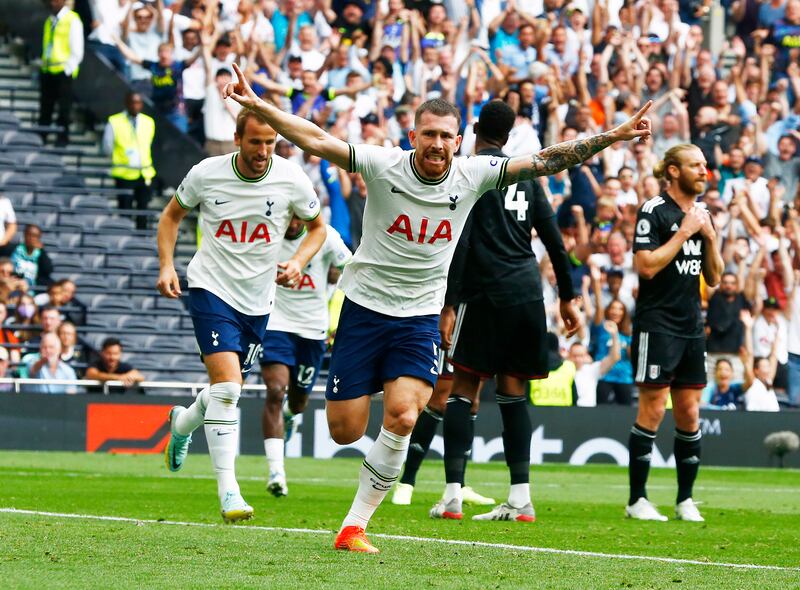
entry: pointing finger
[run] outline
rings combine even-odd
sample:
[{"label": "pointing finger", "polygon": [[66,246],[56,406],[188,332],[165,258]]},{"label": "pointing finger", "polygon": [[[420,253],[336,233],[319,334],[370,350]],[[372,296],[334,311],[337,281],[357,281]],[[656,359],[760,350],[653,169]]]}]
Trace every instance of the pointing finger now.
[{"label": "pointing finger", "polygon": [[652,106],[653,102],[652,100],[648,100],[648,102],[634,115],[633,119],[638,121],[639,120],[647,113]]}]

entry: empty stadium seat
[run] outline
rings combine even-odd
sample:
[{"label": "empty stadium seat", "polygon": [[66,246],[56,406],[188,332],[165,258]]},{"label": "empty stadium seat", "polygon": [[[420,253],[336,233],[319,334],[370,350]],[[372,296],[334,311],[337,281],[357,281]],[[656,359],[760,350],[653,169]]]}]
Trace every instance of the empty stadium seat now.
[{"label": "empty stadium seat", "polygon": [[125,315],[120,317],[117,325],[120,330],[138,329],[155,330],[156,328],[156,321],[150,316]]},{"label": "empty stadium seat", "polygon": [[3,133],[0,139],[1,144],[8,147],[41,147],[43,144],[42,138],[38,134],[15,130],[11,130]]},{"label": "empty stadium seat", "polygon": [[[117,295],[103,294],[98,294],[93,297],[91,301],[91,307],[101,309],[110,309],[133,310],[134,306],[132,301],[126,297]],[[109,277],[98,277],[101,278],[106,279]]]},{"label": "empty stadium seat", "polygon": [[17,130],[21,124],[19,120],[16,116],[9,112],[0,112],[0,131],[4,131]]},{"label": "empty stadium seat", "polygon": [[70,198],[69,207],[73,210],[90,210],[107,211],[110,207],[108,199],[104,197],[96,195],[76,195]]}]

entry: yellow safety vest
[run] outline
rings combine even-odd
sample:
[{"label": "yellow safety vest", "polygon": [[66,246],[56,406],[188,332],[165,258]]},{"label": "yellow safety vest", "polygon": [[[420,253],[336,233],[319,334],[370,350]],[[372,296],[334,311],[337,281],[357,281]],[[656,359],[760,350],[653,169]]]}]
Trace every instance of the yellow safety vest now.
[{"label": "yellow safety vest", "polygon": [[[75,11],[70,11],[57,20],[54,29],[50,16],[45,20],[43,34],[42,72],[53,74],[63,73],[66,63],[71,55],[70,38],[70,31],[74,20],[80,18]],[[77,77],[79,68],[76,68],[72,74],[73,78]]]},{"label": "yellow safety vest", "polygon": [[[111,176],[124,180],[136,180],[141,177],[148,181],[157,175],[152,162],[151,147],[155,131],[154,119],[141,113],[137,117],[137,122],[135,132],[127,112],[123,111],[108,118],[114,134],[114,146],[112,154],[112,161]],[[130,153],[139,153],[140,166],[136,167],[130,166]]]},{"label": "yellow safety vest", "polygon": [[531,380],[529,395],[532,404],[538,406],[573,406],[572,386],[576,372],[576,366],[569,360],[563,362],[561,366],[554,371],[550,371],[547,378],[539,380]]}]

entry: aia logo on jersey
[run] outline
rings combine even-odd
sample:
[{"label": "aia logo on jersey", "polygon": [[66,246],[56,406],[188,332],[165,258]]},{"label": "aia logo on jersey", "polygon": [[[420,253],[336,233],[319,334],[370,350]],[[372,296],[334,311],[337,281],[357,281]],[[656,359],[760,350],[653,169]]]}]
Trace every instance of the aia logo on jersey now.
[{"label": "aia logo on jersey", "polygon": [[412,225],[410,218],[406,214],[401,214],[387,230],[387,233],[391,235],[397,233],[405,236],[407,241],[411,242],[415,241],[420,244],[426,243],[433,244],[438,240],[452,241],[452,233],[450,221],[446,219],[439,222],[437,228],[432,233],[428,233],[432,226],[429,226],[430,220],[426,218],[422,218],[418,228]]},{"label": "aia logo on jersey", "polygon": [[284,288],[300,291],[304,289],[316,289],[315,284],[311,276],[303,273],[299,281],[291,287],[284,285]]},{"label": "aia logo on jersey", "polygon": [[243,221],[237,229],[230,220],[223,220],[214,234],[217,239],[226,237],[234,243],[251,243],[262,240],[267,244],[271,242],[269,231],[267,225],[263,223],[258,223],[253,227],[249,227],[247,221]]}]

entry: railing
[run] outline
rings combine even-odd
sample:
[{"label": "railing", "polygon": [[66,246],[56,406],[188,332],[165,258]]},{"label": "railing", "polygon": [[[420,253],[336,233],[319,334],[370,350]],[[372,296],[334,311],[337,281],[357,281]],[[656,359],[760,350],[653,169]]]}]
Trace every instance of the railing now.
[{"label": "railing", "polygon": [[[98,380],[78,379],[74,380],[19,378],[0,377],[0,384],[12,384],[14,393],[25,393],[21,388],[26,385],[55,385],[87,387],[102,387],[102,395],[109,395],[112,388],[125,388],[123,382],[116,380],[103,382]],[[188,389],[194,398],[208,383],[190,383],[175,381],[142,381],[134,386],[143,389],[154,389],[163,390]],[[265,395],[266,387],[262,384],[244,384],[242,390],[244,394],[249,394],[253,397],[261,397]],[[318,383],[313,390],[312,397],[317,397],[317,394],[324,394],[324,385]]]}]

